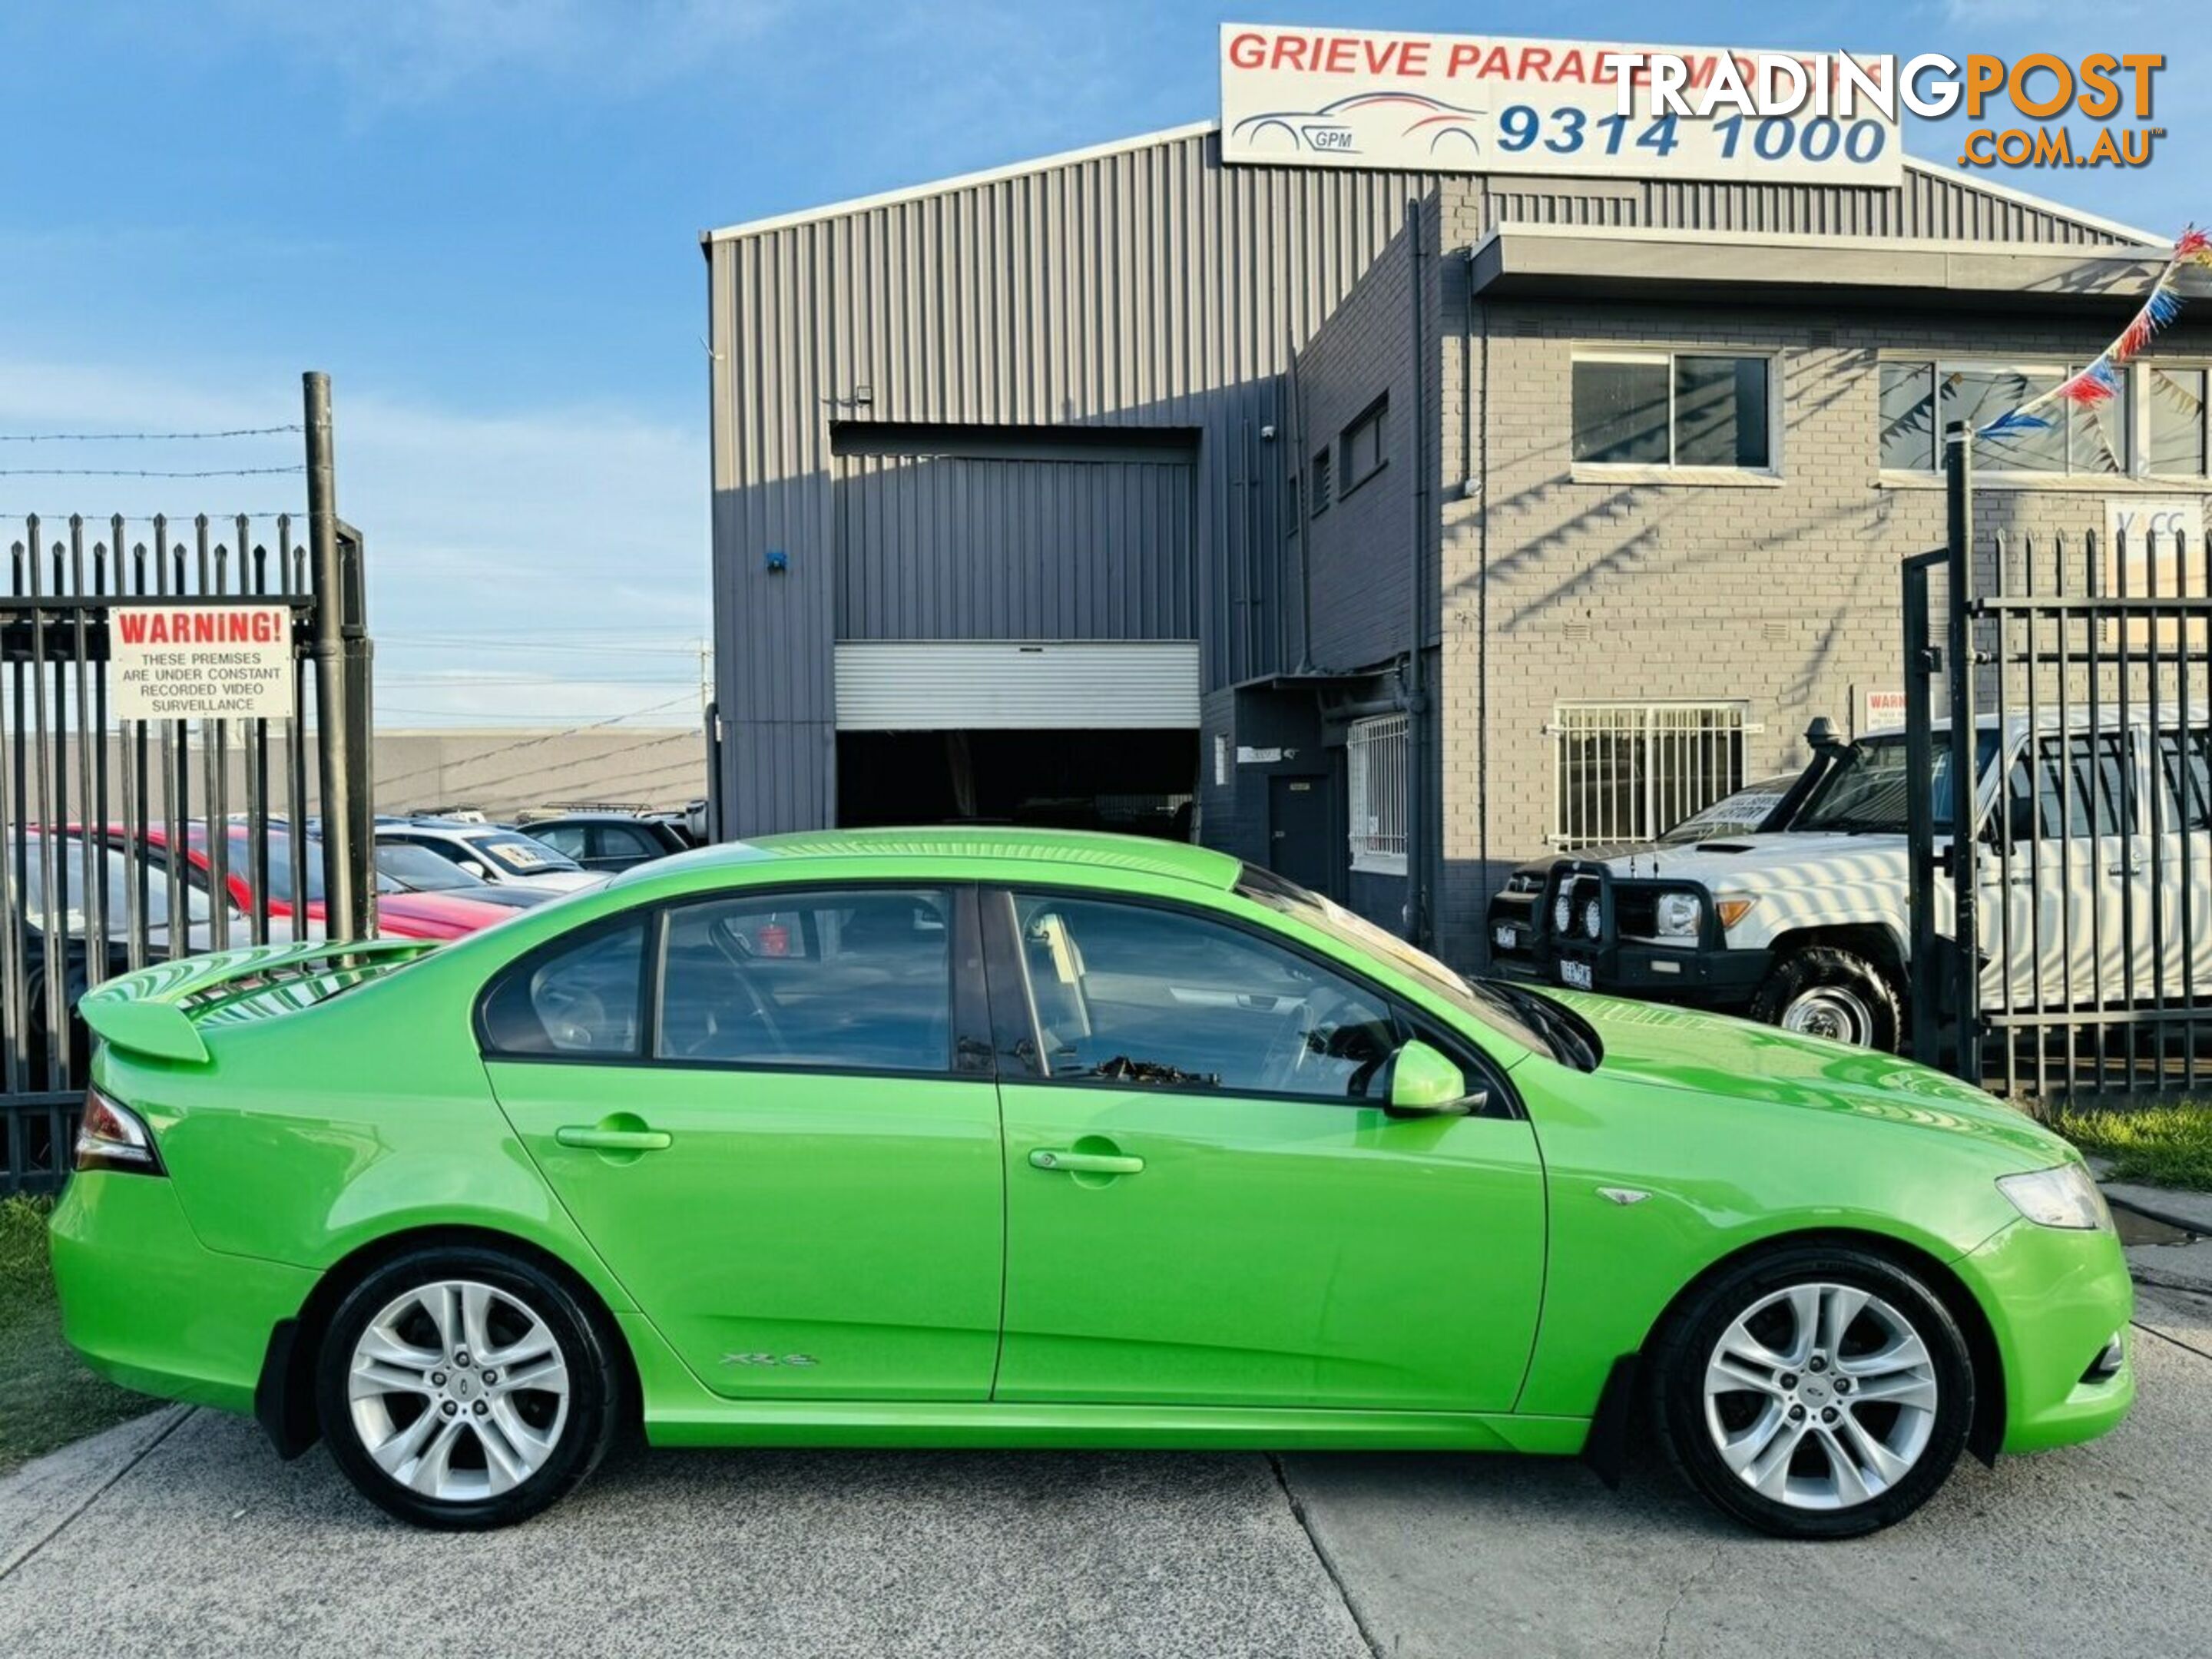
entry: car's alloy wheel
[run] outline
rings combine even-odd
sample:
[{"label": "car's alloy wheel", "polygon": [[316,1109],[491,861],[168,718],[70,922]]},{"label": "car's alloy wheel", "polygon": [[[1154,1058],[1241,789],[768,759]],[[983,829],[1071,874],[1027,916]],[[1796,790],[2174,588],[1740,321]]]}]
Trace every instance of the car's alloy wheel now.
[{"label": "car's alloy wheel", "polygon": [[549,1462],[568,1424],[570,1387],[566,1359],[545,1321],[520,1298],[477,1281],[441,1279],[401,1292],[371,1319],[354,1345],[348,1392],[354,1430],[374,1462],[392,1479],[421,1495],[444,1502],[468,1502],[501,1496],[523,1484]]},{"label": "car's alloy wheel", "polygon": [[1800,1284],[1764,1297],[1732,1322],[1710,1353],[1704,1387],[1706,1428],[1723,1462],[1753,1491],[1787,1506],[1809,1510],[1840,1510],[1888,1490],[1907,1475],[1929,1446],[1941,1393],[1926,1343],[1908,1319],[1887,1301],[1855,1285]]},{"label": "car's alloy wheel", "polygon": [[1850,1243],[1780,1244],[1735,1264],[1687,1297],[1646,1352],[1656,1428],[1670,1458],[1692,1486],[1727,1513],[1782,1536],[1843,1538],[1889,1525],[1911,1513],[1942,1484],[1963,1448],[1974,1415],[1977,1379],[1963,1334],[1944,1303],[1914,1272],[1884,1255]]},{"label": "car's alloy wheel", "polygon": [[471,1529],[500,1527],[533,1515],[572,1489],[593,1468],[611,1440],[623,1403],[624,1378],[600,1322],[564,1281],[521,1256],[475,1245],[422,1249],[381,1265],[353,1286],[331,1315],[318,1352],[317,1400],[322,1426],[335,1459],[362,1493],[394,1515],[425,1526]]}]

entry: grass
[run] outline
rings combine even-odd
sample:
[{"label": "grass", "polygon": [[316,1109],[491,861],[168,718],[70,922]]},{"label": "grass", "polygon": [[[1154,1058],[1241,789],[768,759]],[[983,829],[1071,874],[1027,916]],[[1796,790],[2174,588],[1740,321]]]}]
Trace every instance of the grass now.
[{"label": "grass", "polygon": [[2086,1152],[2112,1160],[2113,1179],[2167,1187],[2212,1192],[2212,1103],[2185,1102],[2107,1109],[2073,1109],[2056,1114],[2051,1126]]},{"label": "grass", "polygon": [[151,1409],[154,1401],[91,1375],[63,1340],[45,1231],[52,1201],[14,1196],[0,1201],[0,1474],[36,1456]]}]

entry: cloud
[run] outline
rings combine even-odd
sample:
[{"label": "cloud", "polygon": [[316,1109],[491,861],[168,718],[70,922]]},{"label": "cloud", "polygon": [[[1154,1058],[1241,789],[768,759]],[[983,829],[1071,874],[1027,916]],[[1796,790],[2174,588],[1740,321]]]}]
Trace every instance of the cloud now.
[{"label": "cloud", "polygon": [[320,0],[303,6],[292,0],[219,0],[233,27],[279,43],[313,64],[337,70],[367,102],[422,102],[485,79],[516,75],[629,94],[701,68],[757,36],[784,14],[782,0]]},{"label": "cloud", "polygon": [[[412,723],[477,716],[575,723],[667,703],[698,684],[697,639],[711,631],[708,581],[708,464],[704,428],[657,421],[616,403],[485,412],[374,392],[352,395],[342,381],[335,391],[339,511],[366,536],[381,694]],[[238,368],[168,380],[115,367],[0,358],[0,433],[204,431],[289,423],[298,420],[296,381]],[[110,513],[128,514],[131,542],[150,537],[150,514],[167,511],[181,535],[198,510],[216,515],[216,538],[230,539],[227,514],[304,508],[304,479],[290,474],[198,480],[0,477],[6,541],[21,537],[23,511],[45,508],[41,540],[64,533],[67,512],[83,510],[100,537]],[[294,465],[302,454],[297,434],[179,442],[0,443],[0,465],[178,471]],[[256,384],[266,396],[207,390]],[[682,708],[658,712],[657,723],[684,720]],[[253,534],[273,541],[275,526],[262,521]]]}]

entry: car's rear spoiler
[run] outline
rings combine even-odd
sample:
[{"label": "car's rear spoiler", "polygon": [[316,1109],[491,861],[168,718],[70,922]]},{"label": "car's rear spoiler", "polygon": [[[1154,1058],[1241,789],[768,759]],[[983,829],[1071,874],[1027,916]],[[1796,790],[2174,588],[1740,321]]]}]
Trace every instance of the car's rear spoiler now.
[{"label": "car's rear spoiler", "polygon": [[84,994],[77,1007],[88,1027],[107,1045],[144,1057],[185,1064],[205,1064],[210,1057],[200,1030],[203,1024],[236,1022],[313,1005],[339,989],[385,973],[437,947],[432,941],[386,939],[350,943],[322,941],[257,946],[191,957],[153,965],[103,983]]}]

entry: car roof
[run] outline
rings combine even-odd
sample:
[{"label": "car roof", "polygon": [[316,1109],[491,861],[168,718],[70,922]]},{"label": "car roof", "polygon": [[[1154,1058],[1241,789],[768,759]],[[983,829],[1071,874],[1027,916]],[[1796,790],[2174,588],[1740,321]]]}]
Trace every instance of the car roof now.
[{"label": "car roof", "polygon": [[625,871],[613,879],[617,884],[652,878],[679,869],[690,872],[768,860],[831,864],[848,860],[900,859],[1073,866],[1192,883],[1221,890],[1232,887],[1242,868],[1239,860],[1212,849],[1152,838],[1098,832],[954,826],[844,830],[776,835],[702,848]]}]

